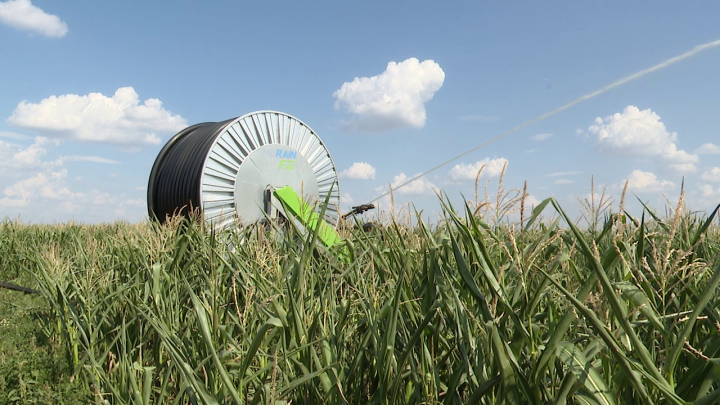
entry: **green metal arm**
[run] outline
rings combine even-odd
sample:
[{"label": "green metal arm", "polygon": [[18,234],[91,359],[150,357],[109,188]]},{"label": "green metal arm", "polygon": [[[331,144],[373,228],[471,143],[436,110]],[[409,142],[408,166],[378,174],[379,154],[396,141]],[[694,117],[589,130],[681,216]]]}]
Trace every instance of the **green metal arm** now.
[{"label": "green metal arm", "polygon": [[333,227],[323,220],[310,204],[309,204],[289,186],[286,186],[273,191],[273,195],[282,202],[286,210],[291,214],[309,231],[313,232],[317,229],[318,238],[326,247],[332,247],[336,244],[342,242],[342,239],[333,228]]}]

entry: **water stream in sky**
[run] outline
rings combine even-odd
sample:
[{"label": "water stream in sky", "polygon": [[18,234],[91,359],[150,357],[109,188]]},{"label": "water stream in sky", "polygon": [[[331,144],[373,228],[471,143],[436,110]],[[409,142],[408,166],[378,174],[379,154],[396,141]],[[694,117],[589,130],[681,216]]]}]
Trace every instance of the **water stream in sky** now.
[{"label": "water stream in sky", "polygon": [[511,129],[483,143],[465,151],[411,178],[373,199],[367,202],[373,202],[378,200],[414,181],[468,154],[497,141],[519,130],[581,103],[622,85],[656,71],[686,59],[700,52],[720,45],[720,39],[705,44],[699,45],[687,52],[671,58],[649,68],[645,69],[614,82],[601,89],[588,94],[584,95],[569,103],[535,118]]}]

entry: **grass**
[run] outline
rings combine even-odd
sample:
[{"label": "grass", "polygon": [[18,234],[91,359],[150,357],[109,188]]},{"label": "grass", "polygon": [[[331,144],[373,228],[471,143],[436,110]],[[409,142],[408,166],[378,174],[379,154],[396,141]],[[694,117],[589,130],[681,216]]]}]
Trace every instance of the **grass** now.
[{"label": "grass", "polygon": [[[392,217],[370,234],[346,230],[342,253],[316,248],[315,236],[253,228],[216,234],[197,222],[176,220],[166,225],[138,224],[29,226],[9,221],[0,225],[1,278],[41,290],[42,297],[24,297],[16,292],[0,292],[3,301],[14,302],[2,315],[3,355],[0,366],[10,374],[0,383],[40,402],[141,404],[322,403],[585,404],[716,403],[720,397],[720,234],[715,211],[709,217],[685,211],[682,200],[667,216],[646,209],[637,217],[602,202],[589,201],[585,228],[569,218],[555,200],[545,200],[531,212],[525,205],[525,191],[508,192],[500,187],[497,200],[472,201],[457,210],[445,201],[443,221],[429,227],[415,216]],[[23,403],[5,396],[0,403]],[[506,219],[514,212],[520,219],[514,223]]]},{"label": "grass", "polygon": [[[74,378],[64,355],[64,343],[58,341],[44,325],[43,317],[47,316],[47,301],[40,296],[28,295],[5,289],[0,289],[0,404],[68,404],[87,403],[92,399],[82,381]],[[0,279],[19,285],[36,285],[33,275],[19,266],[22,261],[18,254],[27,248],[19,249],[16,243],[23,243],[19,238],[31,233],[38,233],[38,228],[16,227],[13,232],[4,224],[0,233],[0,246],[2,250],[0,257]]]}]

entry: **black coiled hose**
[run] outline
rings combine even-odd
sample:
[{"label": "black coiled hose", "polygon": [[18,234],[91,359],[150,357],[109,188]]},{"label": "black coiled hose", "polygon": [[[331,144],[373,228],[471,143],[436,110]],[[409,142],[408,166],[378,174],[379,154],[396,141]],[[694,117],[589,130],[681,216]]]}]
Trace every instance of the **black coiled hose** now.
[{"label": "black coiled hose", "polygon": [[175,135],[163,148],[156,159],[148,182],[148,211],[150,218],[164,223],[169,216],[180,215],[188,216],[193,209],[200,208],[200,180],[205,159],[214,141],[226,125],[235,119],[224,121],[198,124],[187,128]]}]

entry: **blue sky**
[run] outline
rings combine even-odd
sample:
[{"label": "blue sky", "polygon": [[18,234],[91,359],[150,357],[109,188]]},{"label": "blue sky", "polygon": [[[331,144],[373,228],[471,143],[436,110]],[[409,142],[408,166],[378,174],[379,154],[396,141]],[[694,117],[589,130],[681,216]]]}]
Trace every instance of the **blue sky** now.
[{"label": "blue sky", "polygon": [[[141,220],[147,216],[145,197],[149,172],[160,148],[176,131],[194,123],[224,120],[258,110],[279,110],[293,115],[312,127],[328,146],[342,179],[340,186],[345,206],[364,203],[385,191],[388,182],[396,184],[534,118],[629,75],[720,38],[717,22],[720,2],[436,2],[404,1],[380,2],[102,2],[9,0],[0,5],[0,216],[35,222]],[[659,210],[679,196],[683,177],[690,209],[709,210],[720,202],[720,45],[625,84],[525,128],[444,167],[396,192],[396,205],[409,202],[429,212],[439,210],[434,189],[441,189],[454,200],[473,198],[475,173],[484,162],[481,188],[487,181],[493,198],[501,168],[507,160],[504,184],[507,189],[521,188],[526,180],[531,202],[553,196],[577,215],[577,199],[589,195],[591,178],[618,202],[624,182],[629,179],[629,191]],[[627,207],[640,214],[633,196]]]}]

